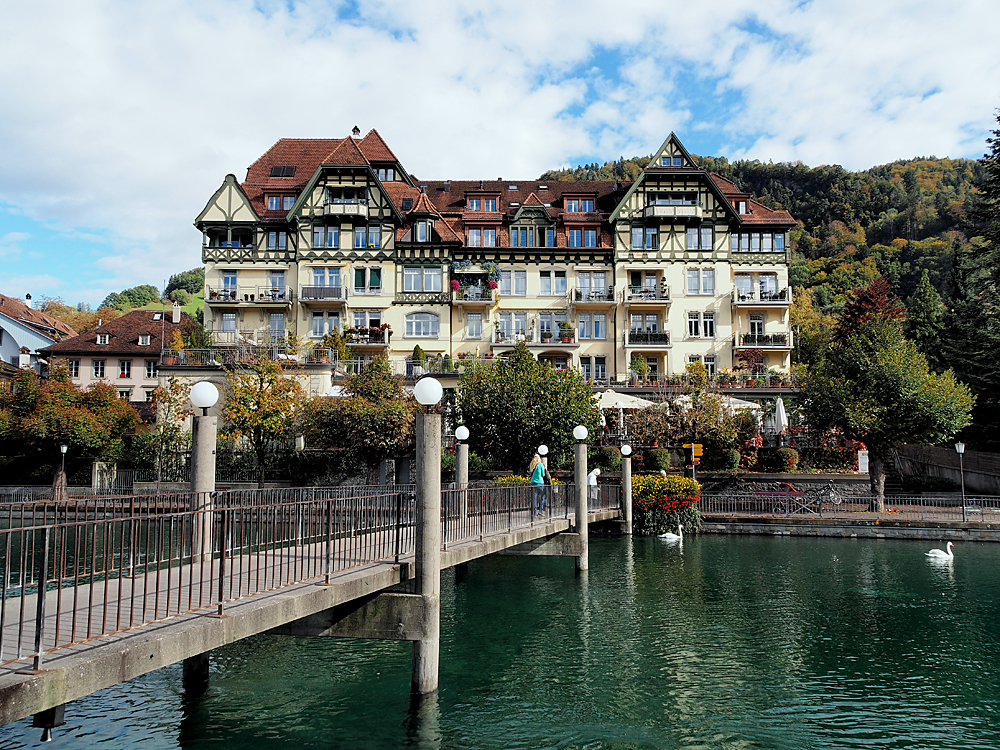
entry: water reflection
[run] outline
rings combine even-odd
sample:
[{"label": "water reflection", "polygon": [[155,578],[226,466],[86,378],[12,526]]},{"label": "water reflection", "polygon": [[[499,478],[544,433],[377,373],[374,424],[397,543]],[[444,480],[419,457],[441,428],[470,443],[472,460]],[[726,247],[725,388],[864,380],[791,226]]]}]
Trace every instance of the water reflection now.
[{"label": "water reflection", "polygon": [[[957,750],[995,746],[1000,644],[1000,546],[966,544],[956,564],[923,564],[926,546],[915,542],[757,537],[688,537],[683,548],[654,539],[592,539],[589,574],[576,576],[572,558],[498,557],[471,563],[466,571],[442,576],[441,690],[435,697],[410,702],[410,644],[266,637],[250,639],[214,652],[211,688],[201,701],[180,692],[180,669],[162,670],[70,705],[63,737],[65,747],[223,748],[438,748],[633,747],[876,748],[945,746]],[[0,748],[26,748],[38,743],[29,721],[0,729]]]}]

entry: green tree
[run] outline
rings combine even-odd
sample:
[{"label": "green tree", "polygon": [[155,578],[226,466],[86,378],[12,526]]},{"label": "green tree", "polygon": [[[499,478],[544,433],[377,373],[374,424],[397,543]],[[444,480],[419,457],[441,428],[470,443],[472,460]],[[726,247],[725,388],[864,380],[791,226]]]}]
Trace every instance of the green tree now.
[{"label": "green tree", "polygon": [[61,472],[60,445],[67,445],[69,454],[77,459],[84,458],[115,460],[121,455],[125,434],[142,424],[141,419],[128,402],[118,398],[115,387],[101,381],[83,390],[73,384],[66,366],[54,364],[47,380],[42,382],[32,370],[22,369],[16,377],[13,391],[0,392],[0,447],[5,456],[19,455],[33,457],[42,464],[54,464],[53,487],[58,496],[65,496],[66,475]]},{"label": "green tree", "polygon": [[294,378],[296,371],[264,357],[247,359],[226,371],[227,385],[223,413],[224,425],[221,434],[232,439],[247,441],[255,452],[259,477],[259,486],[263,488],[266,451],[275,442],[293,437],[302,402],[302,387]]},{"label": "green tree", "polygon": [[594,435],[600,421],[593,390],[576,370],[557,370],[533,357],[524,342],[520,342],[509,356],[497,360],[492,365],[482,364],[467,369],[460,378],[457,405],[463,422],[470,430],[470,449],[483,456],[489,456],[497,467],[525,470],[538,445],[547,444],[555,464],[561,465],[570,459],[575,442],[572,433],[574,426],[583,425]]},{"label": "green tree", "polygon": [[794,339],[793,364],[816,364],[824,357],[832,336],[835,320],[832,316],[827,316],[814,304],[812,290],[804,288],[795,288],[793,295],[793,300],[789,314],[790,323],[795,335]]},{"label": "green tree", "polygon": [[161,297],[159,290],[151,285],[141,285],[109,294],[102,303],[100,307],[110,307],[125,312],[134,307],[141,307],[150,303],[159,301]]},{"label": "green tree", "polygon": [[804,369],[801,385],[803,411],[810,426],[819,430],[835,428],[846,438],[863,442],[869,450],[873,510],[884,511],[885,462],[889,460],[893,449],[907,442],[936,443],[945,440],[969,424],[974,400],[968,388],[957,381],[951,369],[939,375],[929,370],[927,361],[915,344],[904,337],[896,300],[884,297],[882,288],[876,281],[868,289],[857,290],[840,316],[838,334],[825,359],[813,367]]},{"label": "green tree", "polygon": [[199,267],[173,275],[169,279],[164,291],[164,296],[169,296],[174,290],[183,290],[193,296],[202,292],[204,288],[204,269]]},{"label": "green tree", "polygon": [[924,269],[920,281],[908,307],[906,330],[908,337],[913,340],[924,354],[933,361],[937,354],[942,326],[943,307],[940,295],[930,282],[928,270]]},{"label": "green tree", "polygon": [[386,358],[376,358],[359,373],[349,378],[345,385],[346,398],[317,397],[308,401],[303,411],[302,424],[307,446],[338,451],[344,466],[365,466],[370,479],[382,459],[404,456],[414,446],[416,402],[404,392],[398,379],[394,376]]}]

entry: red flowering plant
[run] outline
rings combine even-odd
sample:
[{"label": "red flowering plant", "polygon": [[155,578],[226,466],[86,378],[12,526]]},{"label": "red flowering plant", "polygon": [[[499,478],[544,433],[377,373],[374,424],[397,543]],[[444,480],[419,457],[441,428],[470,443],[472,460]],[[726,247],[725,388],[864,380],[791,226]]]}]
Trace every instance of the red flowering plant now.
[{"label": "red flowering plant", "polygon": [[632,479],[633,491],[633,532],[639,535],[660,534],[668,530],[675,531],[680,523],[690,531],[696,532],[701,527],[701,517],[697,505],[700,499],[700,486],[695,480],[678,476],[642,475],[634,475]]}]

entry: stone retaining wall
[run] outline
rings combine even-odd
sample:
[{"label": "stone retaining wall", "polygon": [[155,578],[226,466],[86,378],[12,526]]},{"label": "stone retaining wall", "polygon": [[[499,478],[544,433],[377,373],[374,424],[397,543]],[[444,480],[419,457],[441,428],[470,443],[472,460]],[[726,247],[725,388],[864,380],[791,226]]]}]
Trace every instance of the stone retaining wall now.
[{"label": "stone retaining wall", "polygon": [[1000,524],[964,524],[960,522],[949,522],[878,520],[859,520],[853,523],[847,523],[842,519],[814,519],[762,518],[743,520],[724,519],[718,516],[706,515],[703,519],[702,533],[717,534],[745,534],[752,535],[895,539],[904,539],[928,541],[965,541],[1000,542]]}]

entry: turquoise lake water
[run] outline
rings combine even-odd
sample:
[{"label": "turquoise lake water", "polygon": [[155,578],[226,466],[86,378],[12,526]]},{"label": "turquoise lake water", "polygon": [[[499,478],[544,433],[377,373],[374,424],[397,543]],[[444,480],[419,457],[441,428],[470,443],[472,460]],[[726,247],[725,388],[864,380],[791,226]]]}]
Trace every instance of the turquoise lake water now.
[{"label": "turquoise lake water", "polygon": [[[474,562],[461,577],[448,570],[442,580],[441,688],[436,698],[413,706],[409,699],[410,644],[259,636],[214,652],[210,693],[197,700],[184,699],[179,664],[70,704],[51,748],[519,748],[908,748],[1000,748],[1000,544],[958,544],[953,565],[932,564],[924,556],[927,542],[707,536],[669,545],[657,539],[592,539],[589,571],[582,577],[574,573],[572,558],[492,558]],[[0,748],[36,747],[40,732],[26,720],[0,729]]]}]

